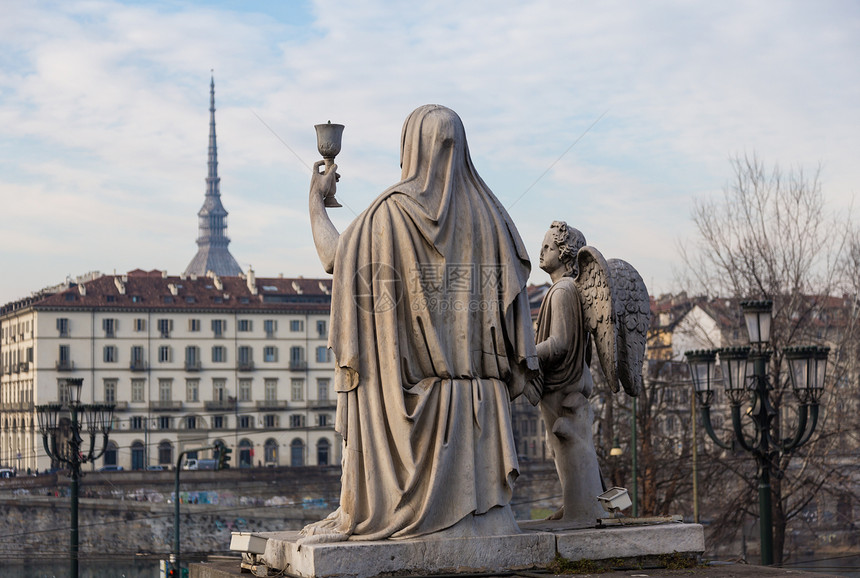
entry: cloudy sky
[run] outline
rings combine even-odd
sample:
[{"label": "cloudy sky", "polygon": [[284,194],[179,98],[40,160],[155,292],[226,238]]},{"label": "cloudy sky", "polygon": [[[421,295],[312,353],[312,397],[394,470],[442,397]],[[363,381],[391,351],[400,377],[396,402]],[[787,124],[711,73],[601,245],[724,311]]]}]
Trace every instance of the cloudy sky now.
[{"label": "cloudy sky", "polygon": [[230,215],[231,251],[244,269],[253,266],[258,276],[324,276],[312,245],[305,205],[311,165],[318,158],[313,125],[328,120],[345,125],[338,198],[347,206],[332,213],[340,229],[399,177],[398,150],[401,124],[411,110],[424,103],[447,104],[463,117],[476,169],[509,209],[532,256],[535,283],[548,279],[535,265],[542,234],[553,219],[566,219],[609,257],[623,257],[639,269],[653,294],[674,290],[673,269],[678,267],[678,245],[692,239],[690,212],[694,198],[718,194],[730,178],[729,157],[755,151],[764,162],[813,169],[820,163],[830,211],[847,211],[860,188],[860,9],[857,1],[647,2],[410,0],[149,2],[0,0],[0,261],[3,267],[0,304],[92,269],[108,273],[141,268],[181,273],[196,252],[197,215],[205,190],[210,70],[214,70],[222,200]]}]

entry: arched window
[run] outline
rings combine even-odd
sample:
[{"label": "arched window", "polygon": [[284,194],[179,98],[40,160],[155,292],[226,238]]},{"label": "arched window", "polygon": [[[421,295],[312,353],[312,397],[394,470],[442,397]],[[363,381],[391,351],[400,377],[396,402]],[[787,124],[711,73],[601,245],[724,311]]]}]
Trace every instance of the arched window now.
[{"label": "arched window", "polygon": [[103,465],[117,465],[117,460],[118,448],[116,442],[110,441],[104,453],[103,458]]},{"label": "arched window", "polygon": [[165,465],[169,466],[173,461],[173,444],[169,441],[166,440],[159,443],[158,448],[158,463],[161,465]]},{"label": "arched window", "polygon": [[290,465],[294,467],[299,467],[304,466],[304,443],[299,439],[294,439],[291,443],[290,447],[291,453],[291,461]]},{"label": "arched window", "polygon": [[278,444],[276,440],[271,438],[266,441],[264,447],[264,460],[266,465],[272,464],[277,465],[278,463]]},{"label": "arched window", "polygon": [[323,438],[317,442],[317,465],[324,466],[329,465],[330,461],[330,443],[327,439]]},{"label": "arched window", "polygon": [[145,447],[143,442],[137,440],[131,444],[131,466],[132,470],[142,470],[146,468],[145,459]]},{"label": "arched window", "polygon": [[253,466],[254,451],[252,442],[246,438],[239,441],[239,468],[249,468]]}]

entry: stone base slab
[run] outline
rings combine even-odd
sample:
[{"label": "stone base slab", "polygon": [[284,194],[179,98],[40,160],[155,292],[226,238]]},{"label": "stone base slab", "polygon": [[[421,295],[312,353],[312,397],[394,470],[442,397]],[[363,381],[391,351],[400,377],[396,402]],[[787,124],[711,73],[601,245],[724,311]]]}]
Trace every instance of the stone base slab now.
[{"label": "stone base slab", "polygon": [[[369,578],[383,574],[429,574],[484,573],[546,568],[558,554],[570,560],[599,560],[637,558],[677,553],[695,556],[705,551],[702,525],[675,523],[646,526],[625,526],[568,530],[559,527],[545,528],[535,523],[522,523],[524,533],[504,536],[371,541],[351,541],[327,544],[297,545],[298,532],[274,532],[253,534],[267,540],[264,554],[260,556],[268,568],[303,578]],[[201,576],[193,566],[191,576]]]}]

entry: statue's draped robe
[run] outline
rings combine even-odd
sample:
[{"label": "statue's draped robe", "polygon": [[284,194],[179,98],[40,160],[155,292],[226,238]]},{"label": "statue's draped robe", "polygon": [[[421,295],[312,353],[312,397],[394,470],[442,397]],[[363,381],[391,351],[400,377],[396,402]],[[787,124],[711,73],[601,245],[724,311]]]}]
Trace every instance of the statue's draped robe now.
[{"label": "statue's draped robe", "polygon": [[506,211],[473,169],[460,118],[444,107],[425,106],[412,113],[403,128],[402,154],[403,180],[382,194],[341,234],[335,259],[330,344],[336,359],[335,387],[338,393],[337,429],[344,439],[341,507],[319,525],[359,540],[414,537],[447,529],[471,514],[479,515],[509,503],[518,466],[510,419],[510,399],[520,394],[538,367],[525,289],[529,271],[528,255]]}]

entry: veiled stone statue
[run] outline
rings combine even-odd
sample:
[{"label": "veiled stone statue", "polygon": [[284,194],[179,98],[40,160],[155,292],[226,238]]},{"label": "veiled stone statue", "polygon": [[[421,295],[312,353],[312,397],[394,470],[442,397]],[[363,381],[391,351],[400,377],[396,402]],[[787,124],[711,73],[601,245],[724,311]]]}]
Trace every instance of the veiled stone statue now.
[{"label": "veiled stone statue", "polygon": [[591,525],[606,514],[595,498],[605,490],[593,442],[593,411],[588,399],[593,392],[594,384],[590,368],[591,342],[593,337],[604,374],[612,391],[618,391],[619,380],[628,394],[638,396],[642,389],[642,368],[650,311],[647,289],[637,271],[626,262],[616,259],[606,261],[598,250],[587,245],[584,234],[561,221],[554,221],[544,237],[540,252],[540,267],[550,275],[553,283],[544,298],[538,315],[536,339],[541,372],[540,377],[529,384],[526,394],[533,405],[538,403],[547,429],[547,444],[553,454],[562,487],[564,505],[550,519],[560,519],[572,525]]},{"label": "veiled stone statue", "polygon": [[328,218],[323,199],[334,192],[337,164],[320,173],[322,162],[315,164],[310,191],[310,213],[315,244],[325,270],[334,274],[330,342],[336,361],[335,388],[338,393],[336,427],[344,440],[341,506],[324,520],[303,528],[301,543],[415,537],[444,531],[453,536],[518,533],[509,505],[518,467],[510,417],[510,402],[537,373],[538,366],[526,289],[530,266],[526,250],[509,215],[477,173],[471,160],[461,119],[450,109],[432,104],[418,108],[405,120],[401,141],[402,180],[384,192],[340,235]]}]

